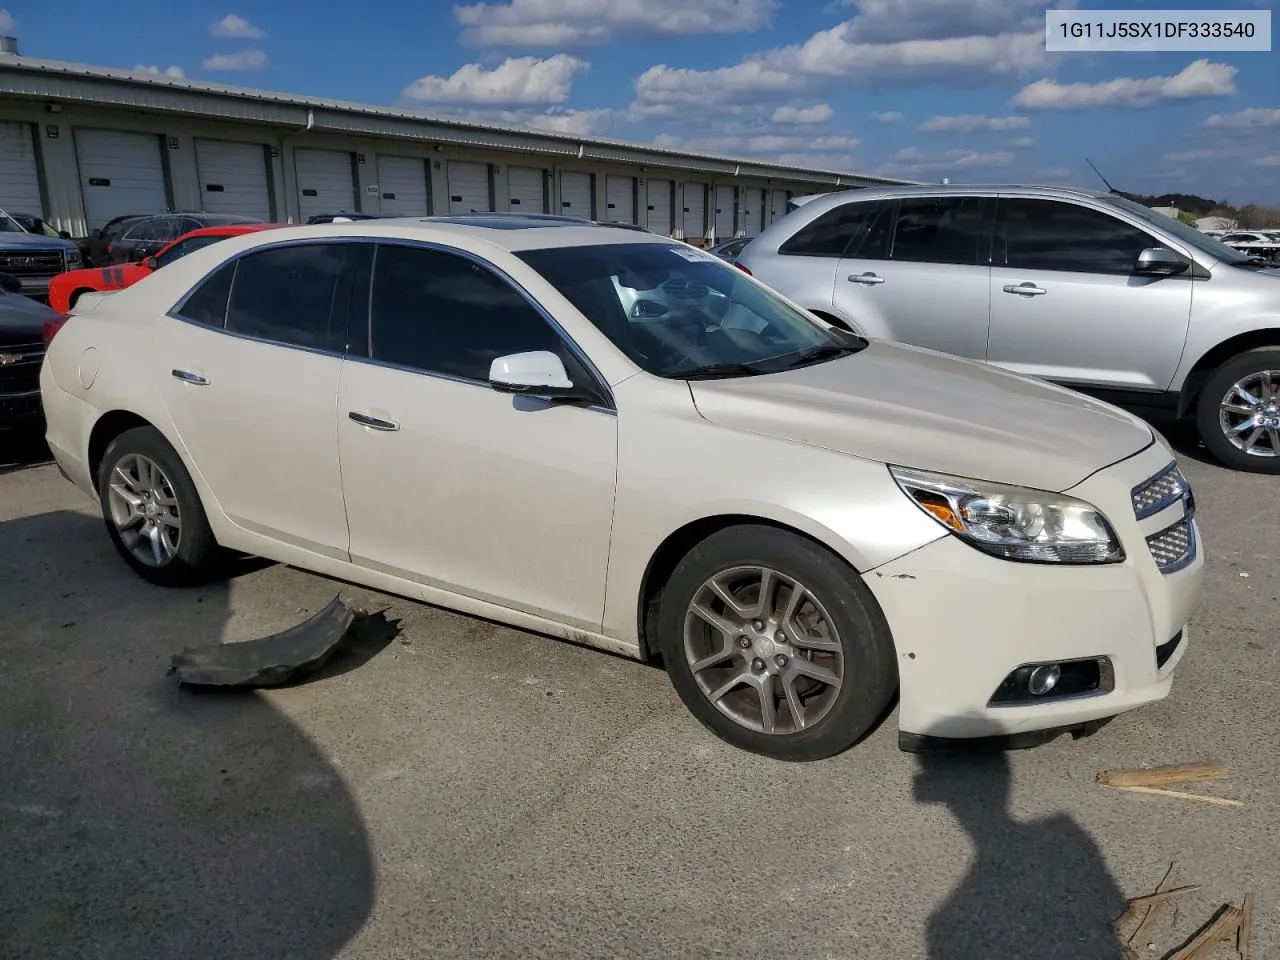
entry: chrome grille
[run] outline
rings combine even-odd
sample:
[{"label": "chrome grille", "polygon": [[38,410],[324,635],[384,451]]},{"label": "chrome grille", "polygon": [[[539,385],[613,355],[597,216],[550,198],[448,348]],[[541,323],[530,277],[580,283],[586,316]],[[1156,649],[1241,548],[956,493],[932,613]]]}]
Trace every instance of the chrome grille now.
[{"label": "chrome grille", "polygon": [[1170,464],[1159,473],[1133,488],[1131,496],[1135,517],[1140,520],[1156,513],[1183,497],[1190,489],[1176,462]]},{"label": "chrome grille", "polygon": [[1191,519],[1185,518],[1169,528],[1146,538],[1147,545],[1160,571],[1167,574],[1183,568],[1196,557],[1196,544]]},{"label": "chrome grille", "polygon": [[16,277],[39,277],[50,276],[62,272],[65,268],[62,250],[36,251],[0,254],[0,272],[7,273]]}]

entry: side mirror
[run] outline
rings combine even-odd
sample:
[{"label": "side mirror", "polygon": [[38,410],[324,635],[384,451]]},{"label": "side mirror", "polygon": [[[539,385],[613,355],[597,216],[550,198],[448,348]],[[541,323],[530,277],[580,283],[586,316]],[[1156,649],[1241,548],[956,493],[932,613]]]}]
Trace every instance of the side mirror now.
[{"label": "side mirror", "polygon": [[21,293],[23,288],[20,280],[12,275],[4,273],[0,273],[0,288],[9,293],[17,294]]},{"label": "side mirror", "polygon": [[59,238],[66,240],[71,240],[72,238],[70,231],[62,230],[58,232]]},{"label": "side mirror", "polygon": [[159,269],[159,264],[157,258],[153,256],[148,256],[142,261],[142,265],[152,271]]},{"label": "side mirror", "polygon": [[531,395],[557,399],[588,399],[588,393],[575,385],[568,375],[563,363],[555,353],[548,351],[533,351],[496,357],[491,363],[489,379],[492,388],[500,392]]},{"label": "side mirror", "polygon": [[1168,248],[1160,247],[1153,247],[1142,250],[1138,257],[1135,272],[1142,275],[1151,276],[1170,276],[1182,273],[1189,269],[1190,264],[1178,254]]}]

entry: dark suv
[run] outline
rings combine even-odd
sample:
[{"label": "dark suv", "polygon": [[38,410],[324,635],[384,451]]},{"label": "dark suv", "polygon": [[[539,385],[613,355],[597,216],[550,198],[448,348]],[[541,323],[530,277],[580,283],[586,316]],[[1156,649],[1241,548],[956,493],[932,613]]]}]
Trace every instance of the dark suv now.
[{"label": "dark suv", "polygon": [[95,266],[123,263],[138,262],[154,254],[174,240],[192,231],[205,227],[263,223],[259,218],[200,213],[152,215],[125,222],[117,236],[109,242],[101,259],[94,262]]}]

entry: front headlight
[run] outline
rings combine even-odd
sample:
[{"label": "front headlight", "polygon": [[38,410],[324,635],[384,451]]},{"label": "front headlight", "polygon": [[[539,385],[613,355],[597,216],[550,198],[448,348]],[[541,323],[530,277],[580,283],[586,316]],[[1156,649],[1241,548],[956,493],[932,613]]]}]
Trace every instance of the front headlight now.
[{"label": "front headlight", "polygon": [[65,253],[65,265],[68,270],[79,268],[82,264],[81,255],[78,250],[67,250]]},{"label": "front headlight", "polygon": [[1105,515],[1091,504],[1065,495],[890,466],[890,472],[904,492],[932,517],[973,547],[1000,558],[1019,561],[1069,564],[1114,563],[1124,561],[1125,553]]}]

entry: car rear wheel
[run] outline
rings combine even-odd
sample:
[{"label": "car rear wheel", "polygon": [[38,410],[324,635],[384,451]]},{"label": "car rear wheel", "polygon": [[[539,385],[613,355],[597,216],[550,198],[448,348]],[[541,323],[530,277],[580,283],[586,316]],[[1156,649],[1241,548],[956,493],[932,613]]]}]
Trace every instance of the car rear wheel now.
[{"label": "car rear wheel", "polygon": [[850,566],[821,546],[801,536],[771,527],[751,525],[728,528],[705,539],[680,562],[664,589],[656,621],[657,643],[676,691],[695,716],[716,735],[737,747],[786,761],[811,761],[838,754],[855,744],[881,717],[896,687],[895,655],[889,628],[873,596]]},{"label": "car rear wheel", "polygon": [[182,586],[203,582],[216,573],[221,555],[192,481],[180,458],[160,433],[152,427],[138,427],[123,432],[108,444],[99,472],[98,487],[104,520],[113,545],[132,569],[149,582],[169,586]]},{"label": "car rear wheel", "polygon": [[1245,471],[1276,474],[1280,472],[1280,348],[1261,348],[1240,354],[1218,367],[1205,383],[1197,403],[1197,428],[1207,449],[1218,461],[1231,468]]}]

